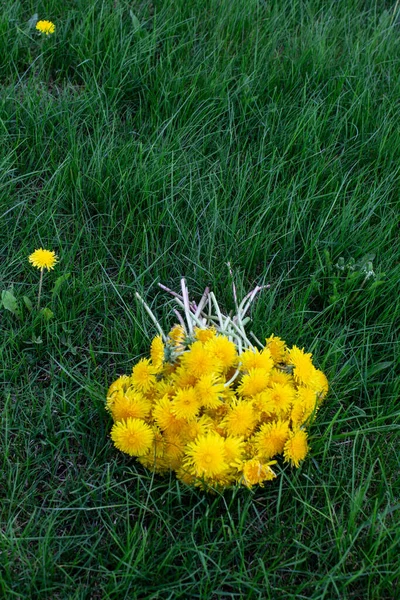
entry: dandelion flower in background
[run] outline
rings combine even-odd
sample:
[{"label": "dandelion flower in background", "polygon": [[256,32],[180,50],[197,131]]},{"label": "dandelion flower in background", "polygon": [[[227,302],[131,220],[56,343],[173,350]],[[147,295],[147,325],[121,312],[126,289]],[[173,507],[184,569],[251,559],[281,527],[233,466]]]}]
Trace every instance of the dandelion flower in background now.
[{"label": "dandelion flower in background", "polygon": [[45,20],[39,20],[36,25],[36,30],[37,30],[41,33],[47,35],[47,36],[53,34],[55,31],[55,25],[51,21]]},{"label": "dandelion flower in background", "polygon": [[53,269],[55,265],[58,261],[58,257],[56,255],[54,251],[52,251],[40,248],[34,251],[28,258],[29,262],[35,267],[42,270],[46,268],[48,270]]}]

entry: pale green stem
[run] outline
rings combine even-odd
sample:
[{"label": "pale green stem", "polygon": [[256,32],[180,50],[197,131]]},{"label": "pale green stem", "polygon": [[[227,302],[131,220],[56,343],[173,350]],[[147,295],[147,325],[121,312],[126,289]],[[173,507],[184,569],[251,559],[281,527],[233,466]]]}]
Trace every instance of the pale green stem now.
[{"label": "pale green stem", "polygon": [[44,268],[41,268],[40,273],[39,288],[38,292],[38,296],[37,309],[39,309],[40,305],[41,294],[43,278],[43,274]]}]

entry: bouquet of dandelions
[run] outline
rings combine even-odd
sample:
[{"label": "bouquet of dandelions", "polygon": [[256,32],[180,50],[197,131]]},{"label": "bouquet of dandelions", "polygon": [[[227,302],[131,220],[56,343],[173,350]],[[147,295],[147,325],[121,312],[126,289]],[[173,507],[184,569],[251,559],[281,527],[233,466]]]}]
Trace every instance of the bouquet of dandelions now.
[{"label": "bouquet of dandelions", "polygon": [[149,470],[160,474],[174,470],[178,479],[188,485],[210,490],[242,485],[250,487],[276,478],[273,467],[278,456],[283,454],[284,460],[297,468],[308,452],[307,429],[328,390],[327,377],[312,364],[312,355],[295,346],[288,348],[283,340],[271,334],[263,345],[251,334],[259,348],[248,338],[244,327],[250,320],[247,313],[258,292],[266,286],[257,286],[238,304],[233,283],[236,315],[223,315],[214,293],[207,288],[198,304],[190,301],[186,283],[182,278],[180,295],[161,285],[162,289],[172,294],[184,315],[175,310],[178,321],[166,335],[154,315],[139,294],[136,294],[160,333],[151,341],[150,358],[143,358],[134,365],[131,374],[120,377],[109,387],[106,406],[114,421],[110,436],[117,449],[134,457]]}]

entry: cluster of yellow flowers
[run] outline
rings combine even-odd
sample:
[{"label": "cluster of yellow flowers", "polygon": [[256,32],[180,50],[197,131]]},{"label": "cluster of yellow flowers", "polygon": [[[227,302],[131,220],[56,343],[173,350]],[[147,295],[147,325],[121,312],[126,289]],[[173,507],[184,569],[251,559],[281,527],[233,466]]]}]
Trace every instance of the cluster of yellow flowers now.
[{"label": "cluster of yellow flowers", "polygon": [[153,339],[150,349],[150,359],[144,358],[135,364],[131,374],[119,377],[108,390],[106,406],[114,421],[111,437],[117,449],[137,458],[146,468],[158,473],[174,470],[178,479],[189,485],[196,485],[206,488],[221,488],[236,485],[252,486],[276,478],[272,467],[278,455],[283,454],[285,460],[297,467],[308,453],[307,428],[328,390],[328,383],[325,375],[312,364],[312,356],[295,346],[288,348],[285,342],[272,334],[259,349],[248,343],[244,349],[239,340],[221,331],[222,327],[196,317],[197,324],[186,329],[184,323],[174,326],[166,336],[160,334]]}]

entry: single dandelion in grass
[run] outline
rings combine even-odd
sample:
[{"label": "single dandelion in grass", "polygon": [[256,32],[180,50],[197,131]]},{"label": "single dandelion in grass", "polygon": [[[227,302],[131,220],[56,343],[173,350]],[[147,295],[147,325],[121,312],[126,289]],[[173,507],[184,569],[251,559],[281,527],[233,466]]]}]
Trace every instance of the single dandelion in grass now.
[{"label": "single dandelion in grass", "polygon": [[55,264],[59,261],[54,251],[47,250],[42,248],[39,248],[32,253],[28,258],[29,262],[36,268],[40,269],[40,275],[38,295],[37,309],[40,305],[40,301],[44,269],[50,270],[54,268]]},{"label": "single dandelion in grass", "polygon": [[39,20],[36,24],[36,30],[37,30],[41,33],[47,36],[53,34],[55,31],[55,25],[51,21],[45,20]]}]

